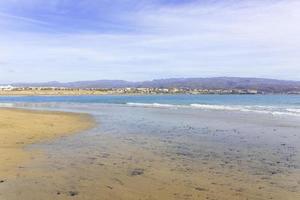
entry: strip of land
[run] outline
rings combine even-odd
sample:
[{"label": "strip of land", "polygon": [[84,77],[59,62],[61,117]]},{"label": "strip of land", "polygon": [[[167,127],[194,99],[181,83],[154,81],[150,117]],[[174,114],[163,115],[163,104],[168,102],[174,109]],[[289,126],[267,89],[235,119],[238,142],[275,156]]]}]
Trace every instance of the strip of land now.
[{"label": "strip of land", "polygon": [[193,95],[202,94],[253,94],[251,95],[260,94],[264,93],[256,90],[240,89],[201,89],[179,88],[71,88],[49,87],[38,87],[16,88],[13,87],[5,89],[1,89],[0,85],[0,96],[69,96],[92,95],[144,95],[167,94],[195,94]]},{"label": "strip of land", "polygon": [[0,110],[0,181],[4,181],[6,178],[17,175],[13,169],[20,168],[23,163],[29,161],[39,154],[32,152],[24,151],[24,147],[27,145],[44,141],[85,130],[93,126],[93,121],[91,117],[84,114],[80,114],[57,112],[32,111],[20,109],[2,108]]},{"label": "strip of land", "polygon": [[38,89],[30,90],[25,89],[27,90],[19,90],[5,91],[1,91],[0,89],[0,96],[72,96],[91,95],[101,95],[114,94],[106,91],[96,90],[74,89],[67,89],[69,90],[57,89],[42,90]]}]

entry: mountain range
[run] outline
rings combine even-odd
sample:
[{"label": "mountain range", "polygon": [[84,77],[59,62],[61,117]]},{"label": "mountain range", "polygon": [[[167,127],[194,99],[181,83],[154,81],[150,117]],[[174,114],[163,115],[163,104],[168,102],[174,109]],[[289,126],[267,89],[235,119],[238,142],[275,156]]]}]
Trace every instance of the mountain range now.
[{"label": "mountain range", "polygon": [[201,89],[253,89],[261,91],[270,92],[279,92],[300,91],[300,81],[291,81],[271,79],[257,78],[224,77],[215,77],[213,78],[180,78],[160,79],[156,79],[151,81],[133,82],[121,80],[103,80],[87,81],[67,82],[65,83],[53,81],[55,82],[33,83],[15,83],[11,85],[21,87],[57,87],[80,88],[125,88],[129,87],[134,88],[178,88]]}]

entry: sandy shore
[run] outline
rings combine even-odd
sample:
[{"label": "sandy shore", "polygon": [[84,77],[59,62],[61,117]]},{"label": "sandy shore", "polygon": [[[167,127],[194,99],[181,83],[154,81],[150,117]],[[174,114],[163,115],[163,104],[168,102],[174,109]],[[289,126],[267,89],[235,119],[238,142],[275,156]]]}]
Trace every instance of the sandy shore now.
[{"label": "sandy shore", "polygon": [[15,169],[20,167],[20,166],[39,154],[38,152],[30,152],[24,151],[24,147],[30,144],[52,139],[69,134],[84,130],[92,126],[94,121],[89,116],[84,114],[79,114],[56,112],[49,112],[33,111],[18,109],[1,108],[0,111],[0,181],[5,181],[7,177],[17,176]]},{"label": "sandy shore", "polygon": [[110,92],[99,91],[93,90],[85,90],[81,89],[79,90],[32,90],[14,91],[0,91],[0,96],[72,96],[91,95],[102,95],[113,94]]},{"label": "sandy shore", "polygon": [[[77,134],[49,142],[30,145],[24,158],[30,162],[19,161],[15,166],[11,177],[4,178],[4,182],[0,183],[0,200],[30,200],[53,199],[64,200],[68,199],[93,200],[97,199],[118,200],[247,200],[263,200],[267,199],[278,200],[291,200],[300,199],[300,160],[299,151],[300,137],[299,133],[300,119],[289,117],[281,117],[262,114],[220,111],[201,111],[193,109],[174,109],[146,108],[96,104],[88,105],[60,104],[64,109],[76,112],[80,110],[93,115],[95,121],[102,124],[83,134]],[[14,144],[22,153],[23,144]],[[51,130],[58,131],[60,126],[56,122],[56,127]],[[42,156],[33,151],[39,151],[44,152]],[[41,138],[34,141],[40,141],[46,138]]]}]

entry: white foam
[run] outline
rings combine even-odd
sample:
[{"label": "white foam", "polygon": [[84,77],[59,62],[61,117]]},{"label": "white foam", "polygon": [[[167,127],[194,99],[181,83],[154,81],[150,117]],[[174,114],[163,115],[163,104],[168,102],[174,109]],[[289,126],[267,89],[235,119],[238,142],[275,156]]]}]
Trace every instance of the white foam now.
[{"label": "white foam", "polygon": [[289,108],[285,110],[289,111],[287,112],[298,113],[300,114],[300,109],[293,109]]},{"label": "white foam", "polygon": [[10,107],[8,108],[14,107],[14,104],[10,103],[0,103],[0,107]]},{"label": "white foam", "polygon": [[130,103],[125,103],[130,106],[141,107],[149,107],[164,108],[174,108],[180,106],[178,105],[167,104],[151,103],[132,103],[128,102]]},{"label": "white foam", "polygon": [[218,105],[214,105],[200,104],[191,104],[190,106],[194,108],[204,109],[211,110],[237,110],[237,111],[241,109],[241,108],[233,106]]},{"label": "white foam", "polygon": [[263,114],[267,114],[276,116],[285,115],[296,116],[300,117],[300,109],[294,108],[284,108],[272,106],[257,106],[237,105],[216,105],[200,104],[180,105],[165,104],[155,103],[127,103],[127,105],[137,107],[142,107],[163,108],[189,108],[207,110],[233,111],[242,112],[251,112]]}]

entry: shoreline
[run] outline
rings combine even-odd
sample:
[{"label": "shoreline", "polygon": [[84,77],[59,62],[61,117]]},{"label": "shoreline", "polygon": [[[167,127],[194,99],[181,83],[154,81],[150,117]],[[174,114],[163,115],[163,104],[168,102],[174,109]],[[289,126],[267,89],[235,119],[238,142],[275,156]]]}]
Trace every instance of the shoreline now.
[{"label": "shoreline", "polygon": [[[183,199],[220,199],[229,200],[252,199],[297,199],[300,189],[299,177],[300,173],[298,166],[300,162],[297,152],[299,148],[299,119],[285,118],[281,119],[268,116],[224,111],[220,112],[200,112],[196,110],[178,109],[162,109],[158,110],[116,106],[110,107],[103,105],[84,107],[69,105],[65,105],[64,109],[74,111],[81,110],[93,114],[94,119],[102,124],[85,134],[78,134],[59,140],[29,146],[28,161],[17,165],[15,176],[4,177],[0,175],[0,193],[0,198],[13,200],[24,199],[75,199],[90,200],[95,198],[132,200],[136,199],[164,199],[168,200]],[[42,151],[42,156],[38,155]]]},{"label": "shoreline", "polygon": [[0,177],[1,181],[5,181],[6,178],[11,177],[17,177],[16,169],[21,167],[23,163],[29,162],[37,156],[41,155],[40,152],[33,152],[24,150],[28,145],[42,142],[54,139],[83,131],[91,128],[94,126],[94,122],[90,115],[52,111],[40,111],[15,108],[0,108]]},{"label": "shoreline", "polygon": [[23,96],[21,97],[28,96],[110,96],[108,95],[115,96],[149,96],[164,95],[168,96],[168,95],[172,96],[181,95],[188,95],[195,96],[199,95],[203,96],[212,95],[226,95],[251,96],[255,96],[276,95],[300,95],[299,93],[259,93],[255,94],[249,93],[187,93],[189,92],[183,93],[185,92],[179,93],[141,93],[129,92],[127,93],[109,92],[93,90],[87,90],[81,89],[83,90],[63,90],[59,91],[55,90],[49,90],[41,91],[43,90],[15,91],[0,91],[0,97],[4,97]]}]

